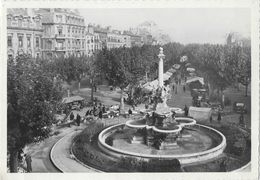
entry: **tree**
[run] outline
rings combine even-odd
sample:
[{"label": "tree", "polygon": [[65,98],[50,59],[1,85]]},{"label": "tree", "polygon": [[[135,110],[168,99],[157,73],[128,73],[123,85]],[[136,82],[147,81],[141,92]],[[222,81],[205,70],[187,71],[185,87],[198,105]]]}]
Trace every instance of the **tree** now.
[{"label": "tree", "polygon": [[72,81],[77,81],[78,83],[78,91],[80,88],[80,82],[82,78],[83,78],[87,71],[87,65],[88,57],[84,56],[76,57],[78,56],[71,56],[67,57],[60,57],[54,60],[53,63],[54,71],[65,81],[70,85],[71,85]]},{"label": "tree", "polygon": [[18,161],[17,160],[19,150],[23,148],[26,144],[39,141],[47,137],[51,130],[51,126],[54,119],[55,108],[57,103],[61,98],[61,94],[59,84],[53,84],[53,75],[32,59],[25,55],[19,56],[16,59],[8,60],[7,76],[8,80],[7,89],[7,104],[8,102],[7,113],[8,151],[10,154],[10,172],[17,172]]},{"label": "tree", "polygon": [[98,72],[96,61],[96,55],[94,55],[92,56],[86,60],[86,67],[85,72],[87,77],[89,77],[91,85],[91,101],[93,105],[94,97],[94,90],[95,80],[98,74],[97,72]]}]

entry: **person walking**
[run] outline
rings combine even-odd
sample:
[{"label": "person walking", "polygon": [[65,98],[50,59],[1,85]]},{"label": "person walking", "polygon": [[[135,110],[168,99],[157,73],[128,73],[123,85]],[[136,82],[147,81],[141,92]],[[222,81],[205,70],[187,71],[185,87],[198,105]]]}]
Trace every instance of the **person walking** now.
[{"label": "person walking", "polygon": [[32,172],[32,163],[31,165],[32,161],[31,156],[28,154],[26,154],[24,155],[27,168],[27,172]]},{"label": "person walking", "polygon": [[184,113],[187,118],[188,115],[188,108],[185,104],[184,111]]},{"label": "person walking", "polygon": [[239,125],[244,126],[245,125],[244,120],[244,116],[242,112],[239,118]]},{"label": "person walking", "polygon": [[70,122],[69,121],[68,126],[69,128],[71,124],[69,124],[74,121],[74,117],[75,117],[73,113],[74,112],[71,112],[70,117]]},{"label": "person walking", "polygon": [[174,121],[175,120],[175,116],[176,114],[173,110],[172,115],[172,120]]},{"label": "person walking", "polygon": [[210,119],[210,123],[212,123],[213,119],[211,115],[209,121]]},{"label": "person walking", "polygon": [[105,105],[103,105],[102,108],[102,113],[105,113],[106,111]]},{"label": "person walking", "polygon": [[183,91],[185,94],[186,89],[185,85],[183,85]]},{"label": "person walking", "polygon": [[76,120],[77,126],[80,126],[81,116],[78,114],[77,113]]},{"label": "person walking", "polygon": [[99,119],[103,120],[102,119],[102,115],[103,117],[102,111],[99,111],[98,115]]},{"label": "person walking", "polygon": [[128,113],[130,117],[132,115],[132,111],[129,107]]},{"label": "person walking", "polygon": [[221,119],[221,114],[222,113],[218,112],[218,118],[217,119],[220,124],[222,117]]},{"label": "person walking", "polygon": [[70,117],[70,121],[73,121],[74,120],[74,116],[73,112],[71,112]]}]

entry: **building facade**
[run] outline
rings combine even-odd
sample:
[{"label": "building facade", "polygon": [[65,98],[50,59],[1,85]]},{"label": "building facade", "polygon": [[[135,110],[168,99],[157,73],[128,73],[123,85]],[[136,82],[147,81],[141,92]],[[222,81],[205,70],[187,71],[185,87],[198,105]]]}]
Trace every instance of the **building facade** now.
[{"label": "building facade", "polygon": [[143,41],[143,37],[139,35],[132,33],[134,32],[128,31],[124,31],[124,35],[127,35],[129,38],[130,43],[130,47],[131,47],[135,46],[140,47],[144,44]]},{"label": "building facade", "polygon": [[41,40],[43,32],[42,23],[42,16],[40,15],[35,14],[31,9],[21,9],[15,8],[17,9],[8,9],[7,14],[7,54],[8,58],[14,58],[18,55],[23,54],[28,54],[35,58],[40,57],[41,57],[42,45]]},{"label": "building facade", "polygon": [[119,31],[115,30],[108,32],[107,35],[107,41],[106,46],[108,50],[109,48],[109,50],[113,48],[127,47],[131,47],[131,45],[130,36],[123,34]]},{"label": "building facade", "polygon": [[64,9],[39,9],[38,13],[42,15],[43,19],[42,23],[43,29],[43,35],[42,39],[43,45],[43,58],[49,58],[74,55],[79,56],[84,55],[86,51],[85,46],[86,42],[85,29],[85,24],[84,19],[76,10]]}]

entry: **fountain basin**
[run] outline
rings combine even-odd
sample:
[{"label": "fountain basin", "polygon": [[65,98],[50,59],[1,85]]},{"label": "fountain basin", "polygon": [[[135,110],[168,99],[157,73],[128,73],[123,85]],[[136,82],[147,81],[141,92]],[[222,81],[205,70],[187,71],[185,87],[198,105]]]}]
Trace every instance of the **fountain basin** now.
[{"label": "fountain basin", "polygon": [[[98,139],[98,144],[102,151],[112,156],[119,158],[123,156],[128,156],[147,159],[153,158],[166,159],[178,159],[181,164],[186,164],[208,160],[216,157],[223,153],[226,146],[226,139],[224,135],[218,131],[210,127],[205,126],[197,124],[193,126],[194,129],[193,134],[199,137],[200,135],[204,138],[201,139],[213,141],[215,142],[207,147],[201,149],[197,147],[189,148],[192,150],[185,150],[185,148],[188,148],[193,142],[185,144],[185,142],[177,142],[180,143],[184,143],[183,149],[181,145],[179,149],[173,150],[156,150],[146,146],[142,144],[132,144],[127,141],[124,141],[120,139],[116,140],[116,138],[113,146],[107,144],[105,140],[109,137],[113,137],[119,129],[122,130],[125,126],[125,124],[120,124],[109,127],[105,129],[99,134]],[[209,133],[209,136],[205,135]],[[195,139],[198,143],[199,141]],[[200,142],[202,144],[205,142]]]}]

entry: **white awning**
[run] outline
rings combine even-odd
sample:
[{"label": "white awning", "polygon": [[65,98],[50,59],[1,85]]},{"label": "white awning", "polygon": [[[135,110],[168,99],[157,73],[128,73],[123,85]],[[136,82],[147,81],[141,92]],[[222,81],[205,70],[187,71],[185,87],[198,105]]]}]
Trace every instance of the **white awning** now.
[{"label": "white awning", "polygon": [[63,98],[62,103],[66,103],[65,104],[78,101],[82,101],[85,99],[80,96],[72,96],[70,97]]},{"label": "white awning", "polygon": [[192,82],[199,81],[203,86],[204,84],[204,78],[200,77],[194,77],[192,78],[187,80],[186,83],[188,84]]}]

